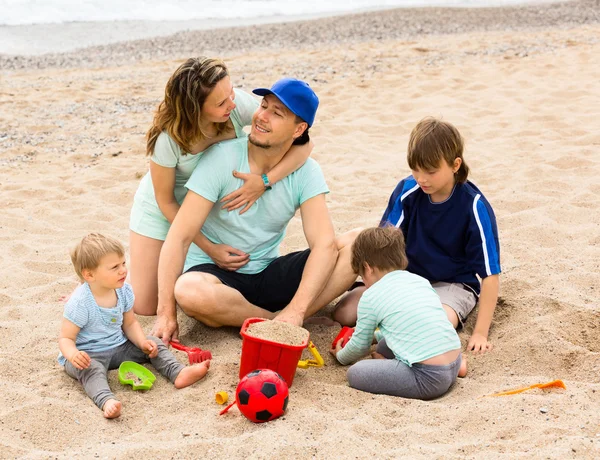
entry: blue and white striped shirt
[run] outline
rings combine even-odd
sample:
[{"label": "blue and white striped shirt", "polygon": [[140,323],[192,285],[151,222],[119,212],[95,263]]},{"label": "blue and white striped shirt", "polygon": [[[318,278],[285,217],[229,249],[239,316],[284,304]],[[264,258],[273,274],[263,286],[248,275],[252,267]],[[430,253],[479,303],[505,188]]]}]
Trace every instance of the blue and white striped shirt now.
[{"label": "blue and white striped shirt", "polygon": [[[65,306],[63,316],[68,320],[80,328],[75,344],[78,350],[89,352],[96,352],[108,350],[123,344],[127,339],[122,329],[123,319],[123,314],[133,308],[134,298],[132,287],[126,282],[122,288],[116,289],[117,303],[114,308],[103,308],[98,305],[91,291],[88,283],[82,283],[74,292]],[[60,365],[64,365],[66,361],[63,355],[59,352],[58,361]]]},{"label": "blue and white striped shirt", "polygon": [[359,359],[369,352],[375,329],[379,328],[379,335],[385,339],[386,343],[397,359],[410,366],[417,363],[461,347],[460,341],[443,308],[439,297],[426,279],[405,271],[398,270],[387,274],[365,291],[359,302],[356,328],[350,340],[337,355],[338,361],[343,364],[349,364]]}]

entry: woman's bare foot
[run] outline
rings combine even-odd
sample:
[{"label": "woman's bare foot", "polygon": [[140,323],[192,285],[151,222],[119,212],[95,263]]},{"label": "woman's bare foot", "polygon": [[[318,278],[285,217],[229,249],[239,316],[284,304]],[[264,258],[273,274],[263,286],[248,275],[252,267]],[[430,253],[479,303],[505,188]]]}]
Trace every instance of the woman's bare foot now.
[{"label": "woman's bare foot", "polygon": [[459,369],[458,376],[459,377],[463,378],[464,377],[467,375],[467,360],[463,353],[461,360],[461,364]]},{"label": "woman's bare foot", "polygon": [[179,374],[176,379],[174,383],[175,387],[179,389],[189,386],[203,378],[207,373],[209,369],[210,365],[210,360],[207,360],[200,363],[185,367]]},{"label": "woman's bare foot", "polygon": [[372,352],[371,355],[372,359],[387,359],[386,357],[381,354],[377,352]]},{"label": "woman's bare foot", "polygon": [[122,405],[120,401],[114,399],[110,399],[105,402],[103,408],[104,418],[111,419],[119,417],[121,414]]}]

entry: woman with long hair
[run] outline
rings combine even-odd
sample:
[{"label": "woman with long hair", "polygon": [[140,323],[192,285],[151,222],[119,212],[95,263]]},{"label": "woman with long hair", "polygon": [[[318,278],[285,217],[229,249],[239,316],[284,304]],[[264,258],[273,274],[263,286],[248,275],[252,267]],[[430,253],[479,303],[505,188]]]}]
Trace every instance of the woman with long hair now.
[{"label": "woman with long hair", "polygon": [[[148,133],[146,153],[150,156],[150,170],[142,180],[136,193],[130,219],[130,280],[135,296],[134,312],[143,315],[155,315],[157,307],[157,272],[160,252],[168,231],[186,194],[185,185],[205,150],[215,143],[246,136],[243,127],[251,124],[252,116],[260,103],[250,95],[240,90],[234,90],[225,63],[218,59],[200,57],[189,59],[176,70],[167,83],[164,98],[159,105]],[[233,171],[234,176],[244,181],[244,185],[222,199],[224,209],[242,213],[249,209],[269,186],[297,170],[306,160],[312,150],[312,142],[304,145],[292,146],[283,159],[267,174],[266,181],[259,174],[244,174]],[[236,270],[248,262],[248,255],[228,245],[215,245],[200,232],[194,241],[219,267],[230,270]]]}]

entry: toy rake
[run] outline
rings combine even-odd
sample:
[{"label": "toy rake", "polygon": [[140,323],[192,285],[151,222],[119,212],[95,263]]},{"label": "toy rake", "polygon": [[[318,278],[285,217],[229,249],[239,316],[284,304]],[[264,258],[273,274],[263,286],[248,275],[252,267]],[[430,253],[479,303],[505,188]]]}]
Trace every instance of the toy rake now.
[{"label": "toy rake", "polygon": [[174,348],[178,350],[183,351],[187,353],[190,365],[203,362],[204,361],[212,359],[212,353],[208,350],[203,350],[197,347],[189,347],[185,346],[178,342],[170,341],[169,344]]}]

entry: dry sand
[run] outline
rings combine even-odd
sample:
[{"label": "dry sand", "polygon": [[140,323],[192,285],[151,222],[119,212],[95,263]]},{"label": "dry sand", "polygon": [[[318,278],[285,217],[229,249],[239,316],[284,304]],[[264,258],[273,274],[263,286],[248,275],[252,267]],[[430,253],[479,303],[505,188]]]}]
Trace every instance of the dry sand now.
[{"label": "dry sand", "polygon": [[[127,241],[129,208],[140,177],[145,173],[144,134],[168,77],[185,56],[175,54],[115,65],[97,59],[93,65],[22,60],[0,72],[0,352],[0,458],[399,458],[600,458],[600,225],[600,85],[600,24],[592,20],[552,25],[463,31],[447,35],[424,34],[403,38],[373,35],[351,43],[333,40],[298,46],[291,40],[272,49],[228,50],[227,57],[234,83],[246,90],[270,84],[284,74],[309,79],[322,101],[312,133],[316,146],[313,156],[321,164],[332,192],[327,199],[337,232],[376,224],[397,181],[409,173],[404,155],[410,130],[423,115],[441,116],[457,125],[467,139],[466,159],[472,169],[472,178],[495,208],[500,232],[503,268],[501,295],[490,337],[496,348],[485,356],[470,356],[470,373],[445,396],[430,403],[361,393],[347,387],[344,368],[334,363],[327,350],[338,329],[308,324],[311,338],[327,362],[325,368],[297,370],[287,414],[275,422],[254,426],[234,409],[222,417],[214,400],[216,391],[235,392],[241,343],[237,329],[211,330],[179,313],[182,342],[211,350],[214,357],[208,377],[190,388],[177,390],[161,376],[146,394],[119,384],[116,371],[110,372],[110,384],[124,407],[121,419],[108,421],[56,362],[58,329],[63,307],[58,297],[71,291],[76,282],[67,251],[84,233],[97,230]],[[484,398],[490,393],[559,378],[565,381],[567,390],[537,390],[502,398]],[[306,247],[298,216],[290,224],[283,252]],[[327,36],[328,21],[294,25],[296,32],[312,27]],[[474,325],[474,314],[460,336],[464,344]],[[142,324],[149,332],[154,320],[141,317]],[[130,49],[153,45],[136,41]]]}]

